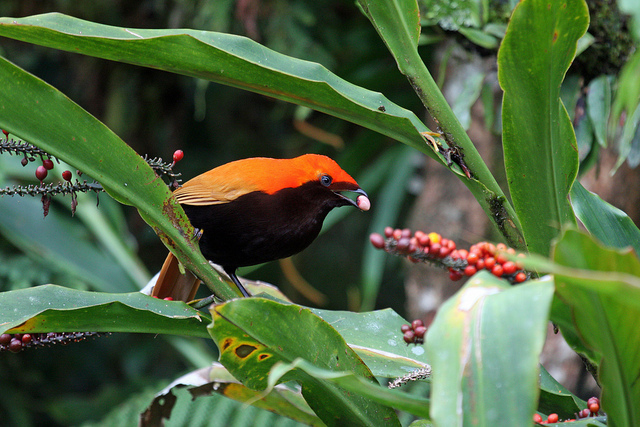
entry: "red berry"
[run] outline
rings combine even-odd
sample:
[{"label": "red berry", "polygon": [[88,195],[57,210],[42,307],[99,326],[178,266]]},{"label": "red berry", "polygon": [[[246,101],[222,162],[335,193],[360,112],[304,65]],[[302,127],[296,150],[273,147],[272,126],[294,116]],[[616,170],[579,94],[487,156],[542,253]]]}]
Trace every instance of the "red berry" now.
[{"label": "red berry", "polygon": [[384,231],[385,237],[389,238],[393,236],[394,232],[394,229],[391,227],[387,226]]},{"label": "red berry", "polygon": [[38,166],[35,174],[37,179],[41,181],[42,181],[46,178],[48,173],[47,169],[43,166]]},{"label": "red berry", "polygon": [[413,319],[411,326],[414,330],[414,332],[417,327],[424,326],[424,324],[422,320],[420,319],[415,319],[414,321]]},{"label": "red berry", "polygon": [[589,410],[592,414],[596,414],[598,413],[600,409],[600,405],[597,403],[592,403],[594,404],[589,404],[588,408]]},{"label": "red berry", "polygon": [[434,243],[432,242],[429,248],[429,253],[433,254],[434,256],[438,256],[441,248],[442,247],[440,243]]},{"label": "red berry", "polygon": [[12,335],[8,334],[1,334],[0,337],[0,345],[6,345],[10,343],[12,338]]},{"label": "red berry", "polygon": [[463,249],[458,249],[457,252],[459,256],[460,259],[467,259],[469,254],[469,253],[467,250]]},{"label": "red berry", "polygon": [[16,353],[20,351],[22,348],[22,342],[21,340],[14,337],[11,341],[8,346],[9,351]]},{"label": "red berry", "polygon": [[9,132],[3,129],[2,130],[2,131],[6,138],[7,136],[8,138]]},{"label": "red berry", "polygon": [[556,423],[559,421],[559,417],[558,414],[554,413],[548,415],[547,422],[552,423]]},{"label": "red berry", "polygon": [[377,233],[372,233],[370,236],[370,241],[375,248],[379,249],[383,249],[385,245],[385,241],[383,236]]},{"label": "red berry", "polygon": [[527,277],[525,273],[524,272],[520,272],[516,274],[515,278],[515,282],[520,283],[521,283],[527,280]]},{"label": "red berry", "polygon": [[178,162],[183,159],[184,155],[183,151],[181,150],[176,150],[173,154],[173,160],[174,162]]},{"label": "red berry", "polygon": [[582,409],[578,414],[578,418],[586,418],[590,415],[590,411],[587,409]]},{"label": "red berry", "polygon": [[467,276],[472,276],[477,272],[477,268],[476,267],[472,265],[468,265],[464,270],[464,274]]},{"label": "red berry", "polygon": [[510,275],[515,273],[517,269],[515,263],[511,261],[507,261],[502,265],[505,274]]},{"label": "red berry", "polygon": [[495,258],[491,257],[487,257],[484,261],[485,261],[485,268],[489,270],[493,269],[496,263]]},{"label": "red berry", "polygon": [[408,324],[403,324],[401,327],[401,332],[404,333],[412,329],[412,327]]},{"label": "red berry", "polygon": [[496,249],[499,251],[505,251],[507,250],[507,246],[503,243],[499,243],[496,245]]},{"label": "red berry", "polygon": [[171,297],[165,297],[164,300],[167,301],[173,301],[173,298]]},{"label": "red berry", "polygon": [[498,277],[502,277],[504,270],[502,266],[503,265],[497,264],[492,268],[491,273]]},{"label": "red berry", "polygon": [[406,237],[401,237],[398,241],[396,247],[397,250],[402,253],[409,253],[410,239]]},{"label": "red berry", "polygon": [[427,328],[423,326],[419,326],[414,329],[415,336],[419,338],[423,338],[426,332]]},{"label": "red berry", "polygon": [[52,160],[50,159],[43,159],[43,167],[44,165],[45,169],[50,170],[54,168],[54,164]]},{"label": "red berry", "polygon": [[474,251],[470,251],[466,259],[469,265],[474,265],[478,262],[479,258],[479,257],[478,253]]},{"label": "red berry", "polygon": [[542,419],[541,415],[537,413],[536,412],[533,416],[533,421],[536,423],[542,423],[543,420]]},{"label": "red berry", "polygon": [[408,344],[410,344],[414,342],[415,336],[414,331],[410,330],[406,332],[405,332],[403,336],[404,341]]},{"label": "red berry", "polygon": [[594,404],[595,403],[599,404],[599,399],[596,397],[592,397],[588,399],[587,404],[588,405]]},{"label": "red berry", "polygon": [[396,230],[393,230],[393,238],[396,240],[398,240],[402,238],[402,230],[398,229],[394,229]]},{"label": "red berry", "polygon": [[450,280],[455,281],[459,280],[464,276],[459,271],[455,270],[450,270],[449,275]]},{"label": "red berry", "polygon": [[21,340],[23,344],[27,344],[31,342],[32,338],[30,334],[27,333],[22,336]]},{"label": "red berry", "polygon": [[480,259],[475,263],[477,270],[480,270],[485,268],[485,261],[484,259]]},{"label": "red berry", "polygon": [[438,256],[441,258],[445,258],[447,256],[451,253],[451,249],[447,246],[442,246],[438,252]]},{"label": "red berry", "polygon": [[66,170],[62,172],[62,176],[65,181],[71,181],[72,177],[72,175],[71,171],[67,170]]},{"label": "red berry", "polygon": [[508,260],[503,253],[498,253],[495,258],[497,263],[502,264],[506,263]]}]

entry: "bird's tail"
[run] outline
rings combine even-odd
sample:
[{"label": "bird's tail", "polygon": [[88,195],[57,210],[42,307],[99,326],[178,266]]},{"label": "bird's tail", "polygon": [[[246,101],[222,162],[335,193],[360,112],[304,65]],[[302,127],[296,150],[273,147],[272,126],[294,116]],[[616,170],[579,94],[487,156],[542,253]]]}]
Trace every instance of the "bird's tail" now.
[{"label": "bird's tail", "polygon": [[184,270],[184,275],[180,270],[179,262],[173,254],[169,253],[164,263],[152,292],[152,296],[162,299],[167,298],[171,298],[176,301],[182,301],[187,302],[193,300],[200,284],[200,280],[188,270]]}]

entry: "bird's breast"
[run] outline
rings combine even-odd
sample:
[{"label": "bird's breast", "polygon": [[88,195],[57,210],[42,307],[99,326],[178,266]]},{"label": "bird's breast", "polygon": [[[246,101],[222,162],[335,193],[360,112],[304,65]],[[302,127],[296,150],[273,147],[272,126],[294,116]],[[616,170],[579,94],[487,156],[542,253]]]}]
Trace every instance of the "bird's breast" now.
[{"label": "bird's breast", "polygon": [[311,189],[289,188],[270,194],[259,192],[251,192],[227,203],[204,206],[182,205],[195,228],[203,230],[200,246],[203,255],[208,259],[223,266],[238,267],[257,264],[288,257],[303,250],[316,238],[320,231],[325,217],[332,208],[341,204],[338,198]]}]

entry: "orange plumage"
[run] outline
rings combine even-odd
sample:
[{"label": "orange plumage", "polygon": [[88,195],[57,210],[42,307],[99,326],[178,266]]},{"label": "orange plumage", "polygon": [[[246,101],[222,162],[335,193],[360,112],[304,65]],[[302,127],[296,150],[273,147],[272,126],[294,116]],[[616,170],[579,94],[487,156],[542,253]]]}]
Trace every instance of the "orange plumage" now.
[{"label": "orange plumage", "polygon": [[[174,192],[177,201],[181,204],[194,227],[201,231],[200,248],[205,258],[221,266],[244,295],[248,294],[234,273],[238,267],[257,264],[290,256],[303,250],[317,237],[326,216],[333,208],[352,204],[362,210],[368,210],[370,205],[366,194],[353,179],[332,160],[325,156],[308,154],[291,159],[254,158],[235,161],[215,168],[188,181]],[[175,274],[167,274],[169,257],[152,294],[161,297],[170,296],[175,286]],[[354,192],[360,194],[355,201],[343,196],[340,192]],[[194,290],[178,298],[193,298]]]}]

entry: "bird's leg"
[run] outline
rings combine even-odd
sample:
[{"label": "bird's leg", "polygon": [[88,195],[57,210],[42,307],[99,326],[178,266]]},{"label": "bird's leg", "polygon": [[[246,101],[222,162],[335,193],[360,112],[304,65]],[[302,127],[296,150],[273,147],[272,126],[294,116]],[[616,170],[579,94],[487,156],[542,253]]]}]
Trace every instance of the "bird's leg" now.
[{"label": "bird's leg", "polygon": [[241,292],[242,293],[244,297],[249,297],[251,296],[241,283],[235,273],[235,268],[225,268],[223,267],[225,272],[226,272],[233,282]]}]

